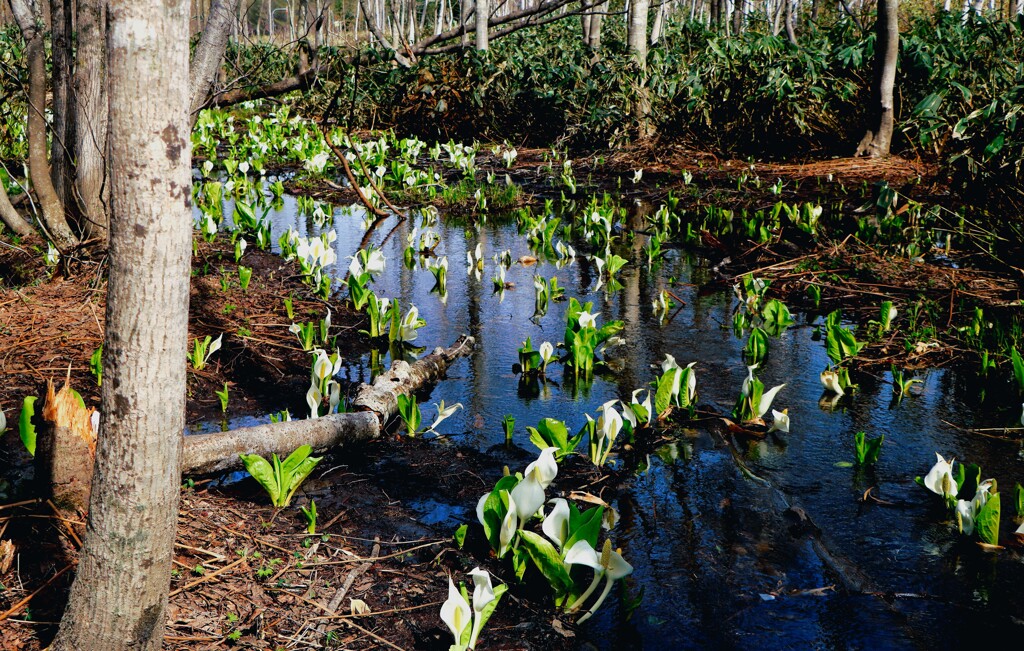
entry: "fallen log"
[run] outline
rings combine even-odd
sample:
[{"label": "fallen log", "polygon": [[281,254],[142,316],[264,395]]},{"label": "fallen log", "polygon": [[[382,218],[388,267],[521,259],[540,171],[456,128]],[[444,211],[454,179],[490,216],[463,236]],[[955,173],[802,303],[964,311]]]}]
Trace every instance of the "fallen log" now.
[{"label": "fallen log", "polygon": [[353,403],[355,411],[313,419],[290,421],[236,429],[227,432],[185,436],[182,458],[182,473],[186,475],[208,474],[241,468],[240,454],[258,454],[267,458],[272,452],[284,456],[300,446],[308,444],[316,451],[376,438],[396,412],[398,395],[411,393],[442,378],[453,361],[471,351],[474,343],[474,337],[463,335],[448,349],[438,347],[430,354],[411,365],[402,360],[396,360],[388,371],[377,377],[372,385],[362,385]]}]

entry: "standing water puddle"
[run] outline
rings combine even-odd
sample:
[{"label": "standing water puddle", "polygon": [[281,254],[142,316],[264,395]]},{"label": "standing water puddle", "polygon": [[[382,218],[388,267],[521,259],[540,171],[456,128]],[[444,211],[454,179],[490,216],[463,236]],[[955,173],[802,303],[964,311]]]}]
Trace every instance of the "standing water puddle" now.
[{"label": "standing water puddle", "polygon": [[[985,477],[997,477],[1004,494],[1004,533],[1013,514],[1010,487],[1024,478],[1020,444],[955,428],[1010,426],[1017,419],[1015,400],[982,396],[978,379],[968,372],[934,370],[925,374],[916,395],[894,404],[888,377],[862,377],[860,392],[841,408],[819,406],[822,388],[817,375],[828,363],[823,342],[812,340],[813,328],[802,320],[771,342],[771,353],[757,373],[767,387],[786,382],[774,405],[790,410],[791,434],[730,445],[717,430],[687,430],[658,450],[612,502],[622,518],[611,536],[635,569],[622,596],[641,600],[630,614],[623,598],[610,600],[582,630],[583,643],[599,648],[910,648],[972,644],[997,633],[1018,640],[1024,632],[1024,568],[1018,551],[986,552],[958,535],[941,504],[912,480],[932,467],[935,451],[981,465]],[[730,330],[736,299],[726,291],[699,296],[696,288],[708,275],[708,267],[679,249],[665,252],[655,273],[630,264],[618,274],[624,289],[612,293],[594,289],[597,271],[582,257],[562,268],[543,260],[534,265],[513,264],[505,278],[514,285],[500,295],[492,293],[493,255],[510,249],[513,261],[532,253],[512,221],[492,218],[478,227],[442,218],[435,228],[441,239],[434,252],[449,259],[446,302],[431,292],[435,277],[421,265],[411,270],[401,264],[412,222],[390,218],[378,225],[371,241],[386,255],[386,271],[370,286],[379,295],[417,306],[427,325],[418,331],[417,345],[449,345],[463,332],[477,338],[473,354],[456,362],[430,398],[466,406],[438,428],[455,443],[483,450],[505,445],[500,421],[508,413],[517,419],[514,444],[535,455],[525,428],[548,416],[564,420],[572,433],[606,400],[625,399],[652,380],[667,352],[683,364],[696,361],[700,404],[728,413],[747,370],[742,360],[743,344]],[[564,380],[560,364],[551,366],[549,383],[521,384],[512,369],[523,340],[561,342],[567,302],[551,302],[547,314],[534,318],[534,275],[557,277],[567,296],[594,302],[600,324],[621,318],[625,343],[605,354],[614,371],[580,387]],[[339,283],[364,233],[362,209],[336,209],[331,229],[337,231],[335,277]],[[428,494],[407,505],[444,535],[463,521],[475,526],[474,504],[446,504]],[[864,470],[835,465],[853,459],[853,434],[858,431],[886,438],[877,468]],[[305,236],[319,233],[285,196],[283,209],[271,212],[274,242],[290,226]],[[686,304],[663,325],[654,313],[651,302],[671,279],[679,281],[672,290]],[[352,381],[371,381],[368,358],[348,359],[341,375]],[[480,279],[466,273],[466,253],[481,243],[486,267]],[[500,477],[503,455],[496,455],[489,483]],[[434,409],[424,403],[424,422],[429,425]],[[860,499],[873,486],[872,495],[885,503]]]}]

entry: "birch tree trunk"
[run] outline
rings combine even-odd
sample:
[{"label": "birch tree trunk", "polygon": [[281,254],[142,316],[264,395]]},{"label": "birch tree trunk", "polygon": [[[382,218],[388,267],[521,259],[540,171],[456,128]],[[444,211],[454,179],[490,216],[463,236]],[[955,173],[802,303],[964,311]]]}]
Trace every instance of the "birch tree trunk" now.
[{"label": "birch tree trunk", "polygon": [[603,14],[607,12],[609,8],[609,0],[607,0],[596,7],[597,13],[591,16],[588,44],[592,51],[596,52],[600,50],[601,42],[601,31],[604,18]]},{"label": "birch tree trunk", "polygon": [[76,97],[75,107],[76,123],[75,135],[76,169],[75,183],[83,221],[83,231],[86,237],[100,239],[105,243],[108,236],[108,220],[107,209],[109,194],[106,182],[106,150],[108,118],[106,56],[105,40],[106,34],[107,0],[77,0],[77,42],[74,86]]},{"label": "birch tree trunk", "polygon": [[162,645],[179,496],[181,436],[185,409],[185,375],[191,222],[188,74],[189,67],[188,0],[110,0],[107,48],[108,57],[111,176],[111,236],[102,399],[103,414],[85,539],[68,605],[52,649],[159,650]]},{"label": "birch tree trunk", "polygon": [[857,156],[866,154],[872,157],[881,157],[889,155],[894,126],[894,88],[899,46],[898,0],[879,0],[877,9],[876,32],[875,67],[871,104],[871,124],[855,153]]},{"label": "birch tree trunk", "polygon": [[487,50],[489,46],[489,37],[488,24],[490,13],[490,0],[476,0],[475,17],[475,49],[480,50]]},{"label": "birch tree trunk", "polygon": [[631,0],[629,11],[628,47],[629,51],[640,71],[634,108],[634,117],[640,122],[640,133],[641,137],[653,136],[653,129],[650,120],[650,100],[646,84],[647,78],[646,74],[647,42],[648,36],[647,32],[649,8],[649,0]]}]

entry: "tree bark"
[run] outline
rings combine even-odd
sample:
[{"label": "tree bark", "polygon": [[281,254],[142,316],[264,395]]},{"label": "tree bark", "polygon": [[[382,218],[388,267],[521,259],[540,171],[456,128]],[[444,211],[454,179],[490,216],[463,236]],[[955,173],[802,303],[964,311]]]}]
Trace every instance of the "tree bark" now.
[{"label": "tree bark", "polygon": [[189,90],[191,125],[195,122],[201,108],[206,105],[211,90],[220,70],[228,42],[233,17],[237,13],[240,0],[213,0],[208,19],[202,33],[191,61]]},{"label": "tree bark", "polygon": [[489,49],[489,29],[490,5],[489,0],[476,0],[475,5],[475,27],[474,31],[475,41],[475,49],[483,51]]},{"label": "tree bark", "polygon": [[876,24],[875,68],[870,109],[871,113],[871,123],[855,154],[873,157],[883,157],[889,155],[894,126],[894,89],[899,47],[898,0],[879,0]]},{"label": "tree bark", "polygon": [[401,360],[394,362],[390,371],[377,377],[372,385],[363,385],[352,405],[358,411],[323,417],[236,429],[228,432],[189,436],[185,437],[182,467],[182,474],[207,474],[241,467],[240,454],[258,454],[267,458],[271,453],[286,454],[303,444],[308,444],[317,451],[376,438],[397,411],[397,395],[411,393],[436,382],[443,377],[454,360],[470,352],[474,344],[473,337],[462,336],[448,349],[436,348],[433,353],[411,365]]},{"label": "tree bark", "polygon": [[792,45],[799,46],[795,32],[795,17],[793,13],[793,0],[783,0],[785,3],[785,27],[788,39]]},{"label": "tree bark", "polygon": [[99,439],[86,536],[67,607],[52,649],[159,650],[162,645],[179,496],[181,436],[185,410],[185,375],[191,231],[190,154],[188,107],[188,4],[186,0],[112,0],[109,5],[107,52],[109,77],[111,200],[110,264],[104,348],[105,379],[101,396],[103,436]]},{"label": "tree bark", "polygon": [[604,0],[606,1],[596,6],[598,12],[591,16],[589,37],[588,42],[589,47],[592,52],[596,52],[600,50],[601,42],[601,33],[604,16],[603,14],[607,12],[609,8],[609,0]]},{"label": "tree bark", "polygon": [[744,25],[744,7],[746,0],[735,0],[732,17],[732,29],[734,35],[739,35],[742,33]]},{"label": "tree bark", "polygon": [[640,137],[647,137],[653,134],[653,127],[650,121],[650,99],[647,87],[646,62],[647,52],[649,0],[631,0],[629,11],[628,48],[640,72],[634,106],[634,116],[640,124]]},{"label": "tree bark", "polygon": [[0,182],[0,221],[15,233],[22,237],[27,237],[31,235],[35,232],[30,223],[23,218],[17,211],[11,202],[3,185]]},{"label": "tree bark", "polygon": [[77,58],[75,66],[76,118],[75,136],[76,168],[75,184],[83,221],[83,232],[86,237],[99,239],[106,245],[109,224],[107,209],[109,198],[106,169],[106,151],[108,116],[106,60],[106,36],[107,0],[77,0]]},{"label": "tree bark", "polygon": [[74,27],[73,3],[65,0],[50,0],[51,34],[52,129],[50,158],[51,164],[51,179],[58,196],[66,208],[74,210],[72,193],[74,174],[73,149],[75,141],[74,95],[72,91],[74,58],[72,43],[72,34]]},{"label": "tree bark", "polygon": [[39,201],[43,223],[55,245],[62,250],[75,246],[78,242],[67,223],[64,212],[64,207],[53,185],[49,169],[45,113],[46,81],[45,53],[42,29],[43,23],[42,6],[38,0],[10,0],[10,5],[25,41],[25,57],[29,68],[28,115],[29,165],[32,184]]}]

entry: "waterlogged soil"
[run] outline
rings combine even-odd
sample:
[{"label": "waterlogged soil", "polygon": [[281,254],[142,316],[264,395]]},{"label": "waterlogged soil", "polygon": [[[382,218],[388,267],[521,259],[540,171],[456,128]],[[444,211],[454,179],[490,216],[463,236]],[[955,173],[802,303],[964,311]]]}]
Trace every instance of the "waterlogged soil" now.
[{"label": "waterlogged soil", "polygon": [[[545,262],[512,265],[507,291],[500,294],[459,271],[466,252],[482,242],[485,258],[511,248],[514,260],[531,253],[512,225],[496,217],[487,225],[460,217],[440,224],[441,253],[451,260],[447,302],[439,301],[429,272],[401,268],[401,252],[411,221],[385,220],[369,238],[384,250],[389,266],[374,291],[418,306],[427,323],[416,344],[445,346],[465,331],[478,339],[474,354],[453,364],[447,379],[419,395],[427,423],[437,399],[465,406],[428,439],[390,435],[366,446],[330,452],[287,509],[275,511],[257,486],[239,473],[199,480],[183,489],[165,649],[258,648],[447,649],[451,640],[437,613],[447,594],[447,580],[480,565],[511,586],[477,647],[490,649],[753,648],[908,648],[976,642],[978,629],[1017,640],[1022,631],[1024,559],[1015,539],[1009,488],[1024,479],[1017,396],[1002,374],[981,380],[954,339],[907,327],[906,312],[923,299],[934,305],[930,319],[945,327],[963,322],[962,299],[1012,314],[1021,291],[1012,270],[981,269],[967,255],[910,262],[881,254],[851,238],[820,249],[803,242],[720,242],[706,233],[692,250],[668,248],[655,275],[627,265],[619,293],[594,290],[595,269],[583,259],[564,269]],[[475,505],[505,469],[522,470],[537,454],[524,429],[544,417],[560,417],[574,432],[597,406],[647,384],[666,353],[697,363],[700,407],[692,422],[677,415],[613,455],[613,466],[600,473],[582,457],[569,457],[547,495],[612,505],[621,519],[610,535],[635,570],[591,621],[580,627],[555,611],[542,580],[516,583],[507,564],[494,558],[475,523]],[[288,408],[301,415],[310,362],[290,333],[282,297],[294,296],[295,321],[318,321],[330,306],[345,364],[339,378],[352,384],[369,379],[368,342],[355,333],[363,325],[338,302],[311,299],[290,263],[249,248],[242,263],[254,268],[252,286],[240,291],[231,248],[198,244],[190,337],[225,334],[224,346],[204,371],[189,373],[189,431],[204,431],[269,420],[267,414]],[[103,287],[95,268],[74,260],[47,281],[28,256],[0,267],[22,269],[0,297],[8,340],[3,367],[10,380],[0,394],[8,419],[23,396],[68,373],[90,405],[99,401],[87,359],[101,339]],[[31,497],[30,471],[7,471],[10,506],[0,510],[0,538],[13,540],[20,556],[0,574],[0,648],[44,648],[62,611],[71,572],[63,574],[78,543],[41,503],[14,504]],[[731,333],[734,282],[749,271],[773,281],[769,295],[787,300],[798,322],[775,340],[758,374],[767,386],[787,382],[776,406],[790,408],[792,433],[750,437],[723,424],[745,372],[741,340]],[[564,302],[533,318],[532,276],[559,278],[569,294],[594,301],[601,320],[624,319],[626,344],[606,354],[607,366],[592,383],[578,383],[555,368],[544,382],[523,380],[512,368],[524,339],[559,341],[564,323]],[[702,171],[700,191],[766,208],[778,198],[728,189],[745,166],[681,151],[650,152],[576,164],[592,188],[639,200],[635,211],[683,186],[681,170]],[[936,451],[979,464],[1004,490],[1003,551],[989,553],[957,534],[947,512],[912,480],[928,471]],[[822,396],[817,374],[828,362],[814,328],[832,308],[864,325],[884,299],[895,300],[901,314],[895,333],[873,340],[856,366],[860,393],[836,402]],[[850,161],[772,169],[807,192],[828,172],[849,182],[885,180],[938,195],[943,189],[915,164]],[[359,208],[336,213],[339,281],[363,233]],[[887,436],[878,468],[849,469],[855,431]],[[539,196],[545,189],[541,150],[523,153],[509,174]],[[893,398],[889,363],[917,370],[922,383],[902,402]],[[274,214],[273,242],[288,224],[314,235],[289,198]],[[0,449],[5,468],[26,468],[27,457],[10,431]],[[655,318],[649,304],[662,288],[672,290],[679,306],[666,321]],[[319,513],[317,535],[308,534],[298,509],[314,499]],[[506,413],[518,419],[513,441],[506,445],[499,423]],[[226,418],[213,391],[228,382],[231,396]],[[822,305],[814,307],[805,296],[809,281],[822,288]],[[624,176],[646,159],[644,178],[635,186]],[[469,526],[463,549],[451,535],[461,523]],[[370,613],[352,616],[352,598],[364,601]],[[37,348],[32,336],[63,345]]]},{"label": "waterlogged soil", "polygon": [[[332,310],[331,343],[343,349],[359,350],[361,341],[356,331],[360,319],[340,301],[324,301],[314,296],[301,281],[296,264],[250,245],[238,264],[234,259],[234,248],[223,238],[211,244],[197,238],[192,264],[192,288],[190,298],[189,353],[198,339],[223,337],[220,350],[212,354],[203,369],[188,365],[187,416],[189,424],[289,408],[295,412],[308,385],[309,355],[288,328],[294,322],[318,322]],[[53,268],[42,263],[38,242],[28,241],[16,249],[0,248],[0,325],[4,338],[0,361],[4,381],[0,388],[0,403],[12,426],[16,421],[24,396],[44,396],[47,380],[59,385],[68,380],[89,406],[99,407],[100,385],[89,360],[102,343],[106,287],[102,262],[79,258],[65,259]],[[229,394],[228,409],[224,413],[215,392],[227,383]],[[253,269],[247,289],[240,288],[239,265]],[[288,316],[285,299],[291,298],[294,319]]]},{"label": "waterlogged soil", "polygon": [[[446,442],[387,438],[361,448],[328,454],[285,510],[272,509],[261,489],[252,482],[199,481],[182,488],[164,649],[281,648],[407,649],[448,650],[452,638],[437,614],[447,596],[447,576],[464,576],[476,565],[498,572],[497,563],[482,551],[487,543],[472,531],[460,551],[448,531],[433,525],[409,504],[426,496],[447,503],[469,503],[484,488],[480,476],[493,460],[480,453],[457,448]],[[78,543],[59,532],[47,505],[28,504],[3,510],[4,538],[16,543],[20,561],[4,573],[0,605],[2,612],[43,585],[27,607],[0,622],[0,649],[42,649],[55,631],[70,583],[70,572],[50,580],[69,564],[66,549]],[[572,625],[551,615],[544,595],[519,592],[506,596],[486,629],[483,648],[495,649],[569,649],[576,643]],[[318,519],[315,535],[309,533],[298,509],[315,501]],[[526,462],[526,455],[510,453],[505,458],[517,464]],[[370,611],[353,613],[353,600],[362,601]]]}]

